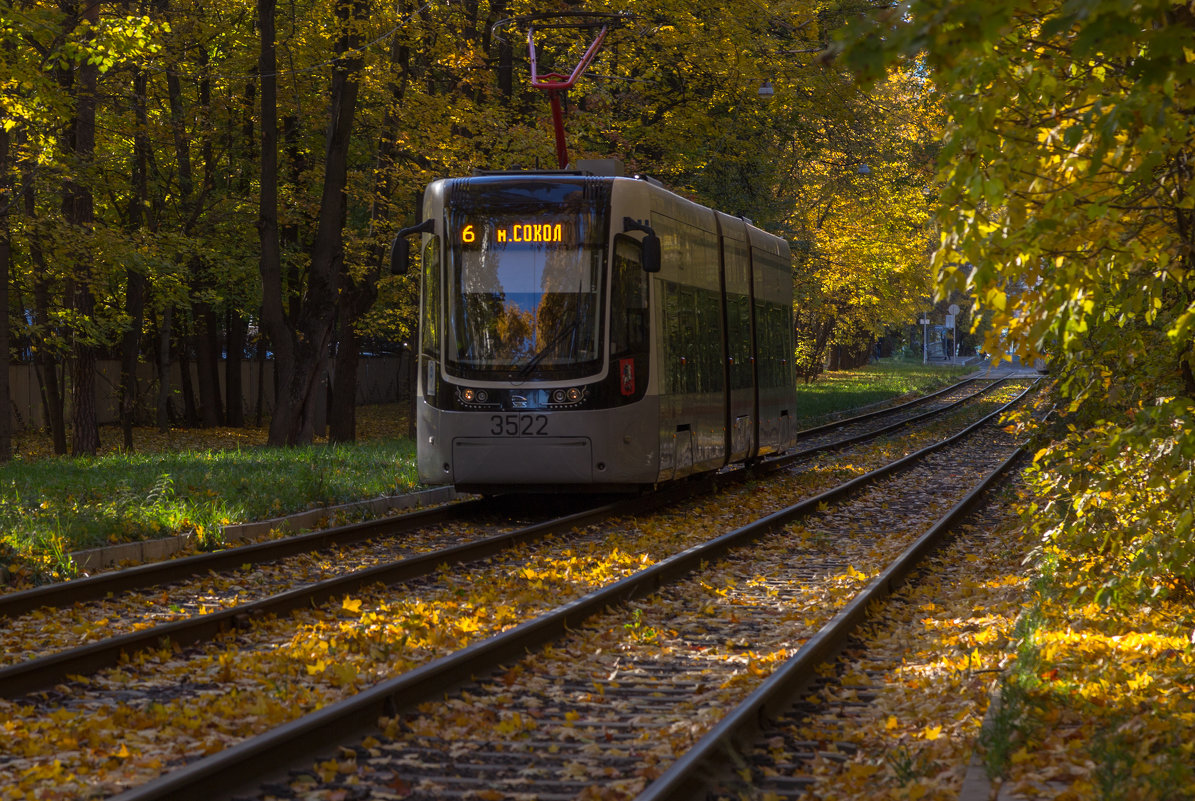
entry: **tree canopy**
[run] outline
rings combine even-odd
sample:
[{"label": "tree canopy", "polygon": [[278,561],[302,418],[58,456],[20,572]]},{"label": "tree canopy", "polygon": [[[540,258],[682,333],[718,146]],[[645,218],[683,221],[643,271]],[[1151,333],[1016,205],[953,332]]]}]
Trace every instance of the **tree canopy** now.
[{"label": "tree canopy", "polygon": [[[121,360],[120,409],[126,447],[132,447],[132,422],[149,417],[160,426],[238,424],[273,407],[272,441],[291,444],[311,439],[314,401],[332,372],[333,438],[351,439],[356,356],[364,338],[401,345],[416,335],[415,278],[386,276],[381,268],[392,232],[411,221],[416,193],[432,178],[485,169],[554,165],[548,100],[528,87],[527,43],[515,32],[491,29],[498,20],[551,9],[519,0],[378,4],[368,0],[316,2],[142,0],[84,5],[72,0],[0,2],[0,131],[0,260],[10,292],[7,322],[18,354],[31,354],[58,451],[93,452],[99,439],[90,402],[97,358]],[[631,23],[616,30],[565,105],[572,158],[614,157],[704,203],[749,218],[794,242],[804,354],[814,375],[829,343],[867,340],[895,321],[909,322],[926,294],[935,103],[921,74],[901,68],[870,90],[860,89],[846,65],[819,60],[832,32],[859,11],[855,0],[732,1],[627,0]],[[541,70],[569,71],[589,42],[585,30],[544,31],[538,44]],[[268,357],[278,364],[278,395],[244,400],[241,361]],[[135,375],[151,365],[159,391],[147,394]],[[757,92],[766,81],[775,89],[769,101]]]},{"label": "tree canopy", "polygon": [[861,18],[843,39],[850,64],[863,72],[882,77],[893,58],[924,65],[950,118],[940,161],[942,242],[934,257],[941,289],[965,289],[992,317],[991,339],[1003,338],[1025,359],[1048,358],[1060,401],[1036,458],[1045,501],[1034,513],[1048,549],[1075,547],[1104,554],[1106,574],[1088,578],[1109,597],[1153,575],[1190,587],[1195,578],[1195,547],[1191,535],[1195,488],[1190,476],[1195,447],[1195,303],[1192,268],[1195,251],[1192,112],[1195,107],[1195,17],[1188,3],[1165,0],[996,0],[914,1]]}]

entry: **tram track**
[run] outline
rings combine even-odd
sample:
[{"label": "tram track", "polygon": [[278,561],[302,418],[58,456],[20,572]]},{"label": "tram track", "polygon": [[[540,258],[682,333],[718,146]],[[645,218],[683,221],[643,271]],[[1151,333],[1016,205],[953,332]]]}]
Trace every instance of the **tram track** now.
[{"label": "tram track", "polygon": [[884,408],[823,424],[798,432],[798,446],[794,456],[836,449],[899,430],[912,424],[938,416],[952,408],[982,396],[1003,384],[1008,379],[986,379],[972,377],[937,391],[901,404]]},{"label": "tram track", "polygon": [[[319,798],[319,790],[354,792],[342,777],[355,776],[358,789],[399,784],[411,800],[478,797],[476,791],[494,787],[494,798],[583,799],[588,789],[601,798],[696,799],[712,752],[724,747],[720,730],[748,725],[759,711],[753,697],[734,705],[752,685],[792,680],[771,667],[799,642],[800,671],[810,671],[838,644],[828,632],[859,619],[868,605],[910,568],[917,550],[926,548],[965,508],[963,500],[858,594],[855,589],[909,543],[872,541],[866,548],[838,548],[826,555],[793,529],[772,544],[731,557],[694,577],[588,624],[582,633],[561,643],[547,657],[524,659],[490,680],[467,684],[434,708],[426,703],[413,714],[388,719],[384,735],[340,752],[341,762],[353,762],[353,771],[320,763],[292,775],[289,785],[271,784],[258,797],[270,799]],[[836,531],[842,527],[829,519],[847,514],[873,518],[877,505],[860,498],[817,515]],[[694,736],[719,718],[728,706],[735,710],[712,727],[710,747]],[[968,463],[990,447],[989,439],[963,456]],[[922,509],[913,509],[913,524],[928,523]],[[947,461],[952,473],[960,466],[958,459]],[[763,576],[760,563],[774,568]],[[685,754],[668,768],[677,752]],[[814,524],[801,524],[807,535]],[[987,475],[996,476],[1006,462]]]},{"label": "tram track", "polygon": [[[40,600],[75,605],[67,620],[52,619],[48,608],[13,622],[0,637],[6,665],[0,665],[0,698],[46,689],[69,676],[89,673],[115,664],[120,657],[159,647],[167,641],[181,647],[244,627],[252,620],[324,602],[338,593],[350,593],[374,583],[388,584],[421,576],[444,565],[476,560],[521,543],[611,516],[637,514],[697,490],[693,486],[668,489],[655,498],[622,500],[582,515],[571,515],[498,535],[486,536],[486,525],[471,525],[466,536],[436,528],[428,535],[426,528],[478,519],[486,508],[478,500],[415,513],[398,518],[340,527],[280,541],[150,565],[0,598],[0,614],[15,616]],[[967,381],[889,411],[898,415],[927,401],[937,404],[931,410],[861,434],[852,428],[854,421],[884,418],[879,412],[834,424],[840,438],[808,447],[760,468],[771,471],[800,459],[892,430],[967,402],[998,386],[1000,382],[980,382],[981,390],[973,392]],[[79,608],[84,599],[151,586],[156,579],[170,581],[206,570],[207,574],[190,586],[183,584]],[[234,573],[219,590],[212,574],[231,565]],[[305,559],[292,559],[271,573],[261,567],[298,553]],[[75,642],[74,647],[54,648],[56,630]],[[336,548],[333,556],[312,556]],[[740,480],[742,475],[730,475],[723,480]],[[324,578],[334,562],[333,577]]]},{"label": "tram track", "polygon": [[[96,694],[91,701],[77,697],[77,690],[68,689],[51,693],[35,704],[35,708],[31,714],[38,715],[38,710],[47,715],[59,714],[66,710],[83,713],[88,707],[94,710],[120,711],[120,703],[114,703],[112,699],[132,701],[126,707],[131,707],[135,718],[138,709],[152,708],[164,699],[174,702],[202,702],[206,697],[211,696],[221,681],[221,671],[234,675],[239,672],[251,672],[251,667],[220,668],[221,657],[231,655],[233,651],[248,648],[258,652],[267,651],[274,646],[265,638],[257,639],[257,645],[244,645],[240,636],[235,640],[226,639],[206,648],[208,652],[223,647],[227,652],[207,661],[207,667],[191,673],[192,678],[185,680],[183,691],[155,688],[149,678],[155,671],[174,672],[178,661],[185,661],[194,657],[188,653],[174,654],[178,647],[162,649],[160,654],[146,659],[139,657],[110,676],[99,677],[91,683]],[[202,743],[195,740],[184,741],[178,752],[184,755],[205,752],[213,747],[212,742]],[[516,563],[508,561],[495,564],[490,574],[519,569]],[[291,628],[290,634],[282,638],[298,639],[290,622],[281,619],[278,624],[281,631]],[[231,743],[238,739],[229,732],[223,732],[215,739],[220,742]],[[686,541],[677,541],[670,546],[674,550],[690,547],[691,543]],[[256,631],[260,627],[257,622],[249,620],[250,624],[245,631]],[[679,517],[692,514],[692,510],[675,512]],[[627,563],[622,567],[629,572],[637,565]],[[335,692],[323,700],[329,702],[335,700]],[[449,590],[449,594],[462,591],[459,586]],[[362,599],[366,604],[373,603],[366,595]],[[471,577],[466,576],[462,579],[467,583]],[[168,719],[171,715],[165,714],[161,720]],[[226,664],[235,664],[230,657]],[[513,618],[505,625],[513,625]],[[232,637],[231,631],[224,637]],[[238,631],[238,635],[244,635],[244,631]],[[0,764],[0,771],[6,767]],[[327,611],[318,614],[328,615]],[[429,577],[428,582],[435,583]]]},{"label": "tram track", "polygon": [[[662,582],[677,574],[684,574],[718,557],[735,542],[773,530],[794,513],[790,508],[778,518],[775,513],[746,528],[755,530],[754,534],[737,533],[733,538],[720,537],[711,542],[664,559],[651,567],[572,602],[551,615],[519,624],[504,634],[481,641],[377,685],[357,695],[282,727],[278,732],[253,738],[193,765],[185,767],[120,796],[124,799],[184,797],[197,780],[204,783],[204,793],[212,789],[209,782],[217,776],[227,780],[238,773],[238,761],[248,759],[257,775],[268,765],[291,758],[296,751],[326,745],[329,738],[342,739],[346,728],[369,728],[380,715],[393,714],[393,710],[409,708],[449,685],[465,681],[480,668],[469,660],[486,651],[491,662],[517,658],[537,641],[578,625],[581,619],[601,607],[651,592]],[[825,495],[799,503],[807,514],[830,501]],[[849,493],[880,477],[871,475],[838,492]],[[758,639],[760,631],[750,628],[738,641]],[[792,557],[792,543],[782,543],[780,553]],[[990,442],[977,447],[980,454],[989,454],[993,450]],[[658,629],[657,624],[648,622],[646,615],[631,626],[646,625]],[[535,720],[531,710],[516,720]],[[1008,436],[997,430],[989,434],[997,439]],[[907,466],[896,465],[881,472],[893,472]],[[638,695],[659,692],[648,688]],[[967,459],[977,459],[974,451]],[[806,574],[799,582],[809,581]],[[828,569],[842,569],[840,564]]]},{"label": "tram track", "polygon": [[[645,790],[635,796],[635,801],[688,801],[744,797],[799,798],[821,781],[812,769],[801,769],[817,762],[845,763],[859,757],[859,746],[843,736],[827,740],[826,728],[840,734],[877,697],[867,671],[826,670],[840,653],[854,645],[855,651],[846,662],[855,663],[862,646],[857,633],[863,623],[885,618],[889,604],[917,572],[927,570],[925,557],[944,543],[950,533],[983,498],[983,493],[1024,457],[1017,447],[974,486],[939,520],[917,537],[882,570],[871,574],[867,585],[844,605],[763,682],[737,704]],[[953,581],[960,581],[973,569],[964,558],[947,563]],[[800,724],[820,715],[815,739]],[[828,700],[822,704],[802,700],[820,691]],[[826,684],[848,684],[836,694],[825,692]]]},{"label": "tram track", "polygon": [[[906,797],[921,792],[964,797],[970,755],[996,679],[1000,675],[1028,581],[1020,568],[1028,545],[1017,536],[1017,515],[996,498],[982,499],[963,524],[884,601],[870,606],[866,620],[852,631],[826,632],[839,645],[838,654],[796,683],[757,693],[756,703],[744,705],[750,723],[705,752],[703,762],[692,760],[693,771],[675,770],[673,779],[687,773],[688,785],[662,780],[636,801],[658,801],[668,797],[712,801],[768,797],[772,799]],[[924,697],[932,686],[933,699]]]},{"label": "tram track", "polygon": [[[224,597],[232,601],[227,607],[131,631],[80,646],[27,659],[0,668],[0,697],[11,697],[48,688],[72,675],[84,674],[115,665],[120,658],[161,647],[167,641],[176,648],[214,639],[219,635],[248,627],[254,621],[324,603],[336,596],[357,592],[372,585],[387,585],[419,578],[449,566],[478,560],[524,543],[565,532],[617,513],[644,511],[649,502],[620,501],[557,517],[528,526],[470,526],[465,536],[454,530],[425,535],[416,543],[407,542],[402,548],[382,544],[383,557],[369,559],[371,566],[345,571],[343,562],[333,577],[303,582],[291,573],[278,582],[262,582],[253,587],[260,596],[255,600],[238,602],[251,589],[242,584],[224,590]],[[171,598],[188,596],[186,588],[176,588],[161,595],[140,596],[124,600],[124,607],[144,600],[155,607],[145,617],[151,620]],[[20,641],[24,629],[13,626],[1,639]],[[89,618],[94,631],[104,631],[105,619],[96,620],[94,612]],[[36,627],[45,621],[44,613],[26,622]],[[10,647],[5,652],[8,659],[21,654],[18,649]],[[280,592],[268,591],[279,584],[287,588]],[[445,521],[442,515],[428,515],[439,523]],[[499,533],[487,533],[486,529],[507,529]],[[404,527],[406,535],[417,530]],[[370,548],[371,557],[380,549]]]}]

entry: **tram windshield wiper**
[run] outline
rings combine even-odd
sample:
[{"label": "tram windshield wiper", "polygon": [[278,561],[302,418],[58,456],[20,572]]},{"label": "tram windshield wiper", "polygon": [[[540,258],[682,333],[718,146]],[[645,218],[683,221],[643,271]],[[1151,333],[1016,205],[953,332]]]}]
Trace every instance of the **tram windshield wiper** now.
[{"label": "tram windshield wiper", "polygon": [[526,378],[547,355],[554,348],[576,332],[577,326],[575,320],[557,332],[547,344],[530,357],[529,361],[519,369],[517,375],[519,379]]}]

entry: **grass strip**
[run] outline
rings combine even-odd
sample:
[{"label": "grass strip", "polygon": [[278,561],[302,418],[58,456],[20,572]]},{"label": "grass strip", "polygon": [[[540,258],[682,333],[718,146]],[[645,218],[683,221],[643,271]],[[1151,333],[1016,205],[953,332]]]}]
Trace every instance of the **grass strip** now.
[{"label": "grass strip", "polygon": [[802,427],[842,413],[891,400],[910,393],[923,393],[954,383],[973,371],[976,367],[948,366],[941,364],[922,364],[920,360],[892,358],[880,360],[852,370],[822,373],[814,383],[797,385],[797,421]]},{"label": "grass strip", "polygon": [[[73,551],[108,544],[137,541],[194,532],[200,547],[220,547],[224,525],[264,519],[325,506],[410,491],[416,487],[413,443],[403,435],[407,429],[405,406],[393,404],[358,409],[359,443],[348,445],[317,444],[301,448],[267,448],[265,428],[172,429],[164,434],[146,427],[135,430],[136,453],[122,453],[113,445],[121,441],[117,431],[107,428],[100,439],[107,444],[95,458],[54,457],[46,434],[25,432],[15,439],[16,459],[0,467],[0,580],[21,586],[73,577],[78,572],[68,556]],[[824,373],[815,383],[798,386],[798,419],[800,424],[914,392],[927,391],[954,382],[969,369],[923,364],[914,360],[886,359],[855,370]]]},{"label": "grass strip", "polygon": [[394,405],[362,409],[362,441],[349,445],[316,444],[298,448],[266,448],[264,429],[226,429],[137,431],[137,453],[122,453],[110,448],[94,457],[54,457],[46,454],[47,444],[25,435],[18,441],[19,457],[0,467],[0,580],[22,585],[70,577],[76,572],[68,557],[72,551],[106,544],[135,541],[194,532],[201,547],[219,547],[224,525],[264,519],[357,500],[409,492],[416,487],[413,442],[396,434],[407,430]]}]

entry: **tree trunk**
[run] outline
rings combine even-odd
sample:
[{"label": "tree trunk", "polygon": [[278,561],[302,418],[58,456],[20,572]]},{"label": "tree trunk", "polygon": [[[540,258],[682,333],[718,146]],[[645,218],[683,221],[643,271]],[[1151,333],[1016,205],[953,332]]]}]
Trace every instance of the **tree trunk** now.
[{"label": "tree trunk", "polygon": [[226,313],[226,324],[227,342],[225,362],[225,425],[243,428],[245,420],[244,409],[242,371],[243,367],[246,327],[245,320],[230,307]]},{"label": "tree trunk", "polygon": [[[374,265],[360,281],[354,282],[345,270],[342,275],[339,334],[331,402],[329,439],[333,442],[350,442],[356,439],[355,416],[359,354],[359,342],[355,332],[356,321],[376,302],[380,267],[388,250],[389,236],[384,236],[375,249]],[[399,131],[398,110],[404,97],[409,75],[409,48],[400,43],[401,37],[396,36],[391,39],[390,59],[391,79],[388,87],[390,96],[381,127],[383,134],[378,144],[378,153],[374,171],[374,185],[371,207],[371,232],[390,232],[387,221],[394,219],[392,199],[395,193],[394,161],[397,148],[396,137]]]},{"label": "tree trunk", "polygon": [[[266,391],[265,382],[265,372],[267,345],[268,340],[265,331],[259,327],[255,350],[258,378],[258,387],[255,399],[255,408],[254,412],[255,426],[260,428],[263,424],[264,400]],[[275,375],[275,384],[278,382]]]},{"label": "tree trunk", "polygon": [[[72,397],[72,456],[96,455],[100,444],[96,413],[96,349],[84,338],[76,334],[76,340],[71,359]],[[95,308],[95,298],[89,286],[84,282],[75,282],[70,294],[74,311],[83,319],[92,319]]]},{"label": "tree trunk", "polygon": [[[119,413],[124,449],[131,452],[134,448],[133,429],[137,389],[136,370],[140,353],[141,333],[144,316],[146,281],[144,275],[137,269],[127,269],[126,274],[126,297],[125,310],[131,322],[122,339],[122,350],[119,395]],[[132,187],[128,213],[128,230],[134,234],[142,227],[144,215],[143,211],[149,202],[148,181],[148,164],[149,148],[145,100],[148,82],[145,72],[138,71],[134,78],[134,101],[137,128],[134,137],[134,149]]]},{"label": "tree trunk", "polygon": [[[34,341],[34,361],[42,392],[43,410],[53,442],[55,455],[65,455],[67,451],[65,420],[64,395],[62,384],[59,378],[59,362],[43,335],[39,334]],[[47,279],[38,278],[34,285],[34,328],[45,332],[49,326],[49,287]],[[46,275],[44,255],[39,246],[31,243],[31,260],[40,277]]]},{"label": "tree trunk", "polygon": [[193,305],[193,317],[196,330],[196,358],[198,378],[199,407],[203,427],[215,427],[223,424],[223,412],[221,399],[218,358],[219,348],[218,337],[219,333],[215,315],[209,303],[201,302]]},{"label": "tree trunk", "polygon": [[183,425],[187,427],[198,427],[201,422],[195,396],[194,385],[194,378],[192,374],[192,350],[191,341],[194,335],[181,330],[176,338],[177,353],[180,375],[180,390],[183,402]]},{"label": "tree trunk", "polygon": [[[257,0],[260,40],[259,73],[261,77],[260,105],[261,137],[259,215],[258,224],[260,244],[259,270],[262,282],[262,322],[269,336],[275,360],[275,387],[289,385],[294,369],[294,347],[293,338],[285,317],[281,275],[281,260],[278,225],[278,133],[275,22],[276,0]],[[279,444],[274,437],[272,423],[270,444]],[[278,391],[275,398],[275,419],[278,400],[282,393]]]},{"label": "tree trunk", "polygon": [[10,200],[13,196],[10,177],[11,171],[9,163],[10,133],[0,124],[0,462],[8,463],[12,457],[12,446],[11,442],[12,426],[10,375],[9,283],[11,270]]},{"label": "tree trunk", "polygon": [[342,316],[339,326],[331,395],[329,406],[329,442],[353,442],[356,438],[356,401],[359,361],[359,340],[353,328],[353,320],[347,320]]},{"label": "tree trunk", "polygon": [[167,305],[163,312],[158,328],[158,367],[159,381],[156,408],[157,425],[159,432],[166,433],[170,426],[170,377],[173,306]]},{"label": "tree trunk", "polygon": [[356,22],[366,10],[364,0],[337,0],[335,10],[341,25],[341,36],[337,39],[336,52],[340,59],[334,64],[331,97],[331,119],[328,129],[324,181],[316,238],[313,244],[305,300],[294,349],[293,367],[282,382],[269,434],[271,445],[293,445],[309,441],[313,427],[314,392],[319,385],[331,338],[336,309],[340,267],[343,259],[343,230],[346,207],[345,187],[347,179],[348,158],[362,59],[357,50],[361,39]]},{"label": "tree trunk", "polygon": [[183,235],[189,232],[191,220],[191,210],[194,193],[194,181],[187,133],[185,125],[185,112],[183,108],[181,87],[177,71],[173,66],[166,70],[168,97],[171,123],[177,168],[181,209],[183,218]]},{"label": "tree trunk", "polygon": [[26,228],[29,232],[29,253],[33,276],[33,292],[34,296],[32,345],[34,365],[47,428],[51,435],[55,455],[67,454],[64,401],[62,385],[59,379],[59,354],[51,345],[49,311],[51,307],[49,270],[41,244],[34,186],[34,168],[27,164],[23,170],[23,197]]},{"label": "tree trunk", "polygon": [[243,153],[238,161],[239,173],[236,184],[239,191],[248,197],[251,188],[253,173],[253,166],[257,159],[257,155],[255,135],[255,100],[257,88],[255,80],[251,80],[246,83],[245,94],[242,104],[242,136],[241,140]]},{"label": "tree trunk", "polygon": [[[74,330],[73,334],[72,375],[73,455],[95,455],[100,443],[96,420],[95,391],[96,346],[85,332]],[[94,159],[97,100],[98,65],[86,61],[77,67],[77,83],[74,88],[75,112],[69,131],[66,151],[74,156],[76,174],[84,174]],[[94,205],[91,189],[73,176],[63,183],[63,217],[80,239],[91,231],[94,221]],[[74,269],[68,300],[74,313],[81,319],[92,319],[95,307],[95,299],[91,284],[93,277],[89,255],[77,243],[72,258]],[[83,8],[82,17],[91,23],[91,32],[99,23],[99,3],[92,3]],[[75,2],[65,2],[63,7],[73,21],[78,10]],[[74,78],[63,69],[63,84],[69,87]]]},{"label": "tree trunk", "polygon": [[125,310],[130,319],[129,327],[122,339],[122,347],[119,398],[119,413],[124,449],[131,452],[134,448],[133,430],[137,397],[137,368],[140,353],[141,333],[144,317],[146,279],[140,272],[130,269],[127,273],[127,284]]},{"label": "tree trunk", "polygon": [[[307,179],[308,159],[300,141],[300,125],[297,115],[286,115],[281,122],[279,145],[285,153],[289,168],[287,177],[293,186],[302,186]],[[287,267],[286,282],[289,291],[285,300],[285,307],[288,327],[293,331],[297,328],[302,312],[303,294],[302,290],[303,278],[298,259],[290,259]],[[288,222],[279,225],[279,236],[280,248],[285,252],[298,252],[308,245],[303,243],[301,232],[310,228],[311,221],[306,213],[288,215]]]}]

